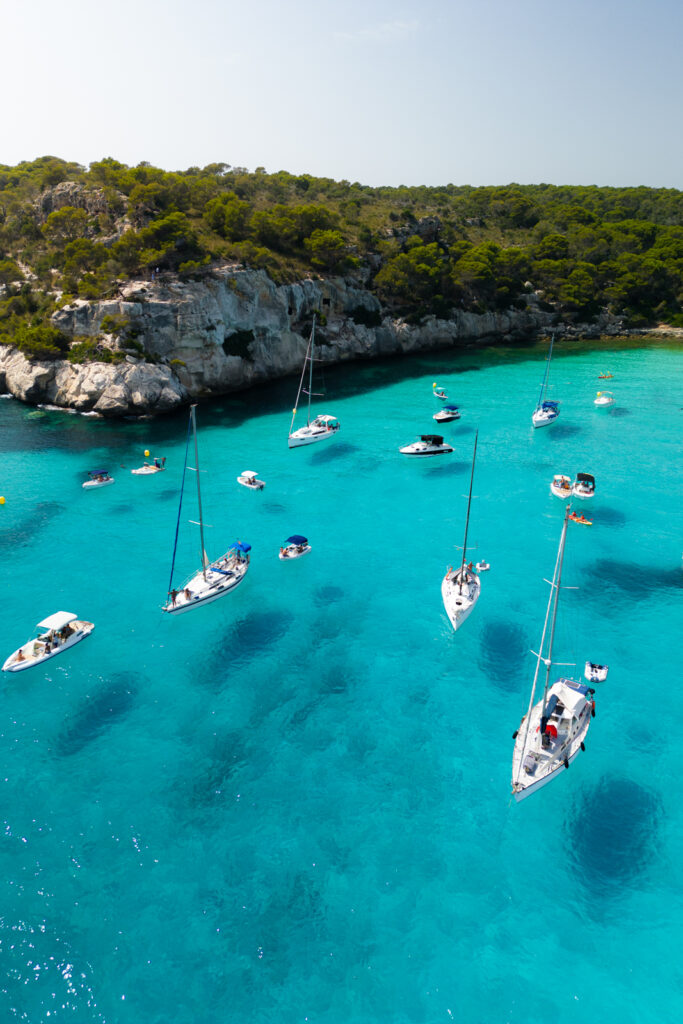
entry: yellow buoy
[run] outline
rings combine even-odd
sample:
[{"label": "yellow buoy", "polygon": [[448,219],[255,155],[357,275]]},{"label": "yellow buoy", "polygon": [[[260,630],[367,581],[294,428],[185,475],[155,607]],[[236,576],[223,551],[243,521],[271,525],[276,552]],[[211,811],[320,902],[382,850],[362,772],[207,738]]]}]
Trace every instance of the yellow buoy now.
[{"label": "yellow buoy", "polygon": [[293,414],[297,413],[296,412],[296,408],[293,409]]},{"label": "yellow buoy", "polygon": [[437,383],[435,381],[433,384],[433,388],[436,388],[437,387]]},{"label": "yellow buoy", "polygon": [[144,452],[144,456],[147,457],[149,457],[150,453],[149,450],[145,450]]},{"label": "yellow buoy", "polygon": [[4,496],[0,496],[0,505],[4,505],[5,503],[5,498]]}]

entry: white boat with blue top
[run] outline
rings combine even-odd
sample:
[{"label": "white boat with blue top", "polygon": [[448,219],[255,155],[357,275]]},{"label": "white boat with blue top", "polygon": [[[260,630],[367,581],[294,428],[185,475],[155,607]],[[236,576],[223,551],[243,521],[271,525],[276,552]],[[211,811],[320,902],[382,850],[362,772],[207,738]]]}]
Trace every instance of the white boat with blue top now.
[{"label": "white boat with blue top", "polygon": [[438,422],[448,422],[460,419],[461,418],[461,414],[457,405],[448,404],[441,410],[433,415],[433,419]]},{"label": "white boat with blue top", "polygon": [[[213,561],[209,559],[205,550],[196,426],[195,404],[190,410],[183,477],[180,496],[176,532],[167,601],[163,608],[164,612],[177,615],[213,602],[233,591],[243,580],[249,567],[251,545],[238,541],[232,543],[225,553]],[[199,521],[193,523],[200,528],[200,554],[202,567],[179,587],[174,586],[173,581],[185,481],[187,469],[196,472]],[[189,441],[191,433],[194,439],[195,467],[188,466]]]},{"label": "white boat with blue top", "polygon": [[555,421],[559,415],[559,402],[548,400],[545,397],[548,385],[549,371],[552,354],[554,339],[554,334],[550,342],[549,352],[547,357],[545,371],[537,405],[532,415],[532,423],[535,428],[549,425]]},{"label": "white boat with blue top", "polygon": [[100,470],[88,471],[88,478],[82,485],[84,489],[92,489],[107,486],[113,484],[115,480],[109,473],[107,470],[101,469]]},{"label": "white boat with blue top", "polygon": [[[584,742],[594,710],[593,690],[586,685],[570,678],[562,677],[551,685],[550,680],[553,665],[552,656],[565,545],[570,509],[567,505],[561,536],[537,660],[528,710],[514,736],[515,742],[512,763],[512,792],[515,800],[519,802],[546,785],[565,772],[584,747]],[[542,698],[534,704],[535,693],[541,665],[545,667],[545,678]]]},{"label": "white boat with blue top", "polygon": [[279,560],[291,560],[302,557],[311,551],[311,547],[306,537],[302,535],[293,535],[288,538],[280,549],[279,556]]}]

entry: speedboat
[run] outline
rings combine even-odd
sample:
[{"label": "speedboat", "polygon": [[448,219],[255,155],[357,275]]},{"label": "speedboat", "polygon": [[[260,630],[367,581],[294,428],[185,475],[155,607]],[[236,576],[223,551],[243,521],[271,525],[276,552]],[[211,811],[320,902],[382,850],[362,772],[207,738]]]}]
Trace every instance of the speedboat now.
[{"label": "speedboat", "polygon": [[90,634],[94,628],[94,623],[78,619],[76,615],[70,612],[58,611],[37,624],[38,636],[29,640],[8,657],[2,667],[3,671],[18,672],[35,666],[74,646]]},{"label": "speedboat", "polygon": [[590,682],[603,682],[607,677],[609,669],[608,665],[602,665],[588,661],[585,662],[584,677]]},{"label": "speedboat", "polygon": [[572,486],[570,477],[565,475],[556,474],[553,479],[550,485],[551,493],[561,499],[566,499],[570,497],[572,492]]},{"label": "speedboat", "polygon": [[609,391],[599,391],[594,401],[594,405],[603,408],[613,405],[615,401],[613,394]]},{"label": "speedboat", "polygon": [[421,435],[420,440],[400,448],[399,452],[405,455],[422,457],[439,455],[454,452],[453,447],[444,442],[443,436],[437,435]]},{"label": "speedboat", "polygon": [[572,493],[576,498],[586,499],[594,497],[595,493],[595,478],[590,474],[578,473],[572,487]]},{"label": "speedboat", "polygon": [[443,401],[447,400],[448,396],[444,388],[439,386],[435,382],[433,385],[433,393],[436,398]]},{"label": "speedboat", "polygon": [[[340,422],[335,416],[324,414],[318,415],[311,421],[311,399],[313,395],[313,371],[316,317],[314,313],[311,332],[304,361],[298,392],[290,426],[288,438],[288,448],[293,448],[310,444],[332,438],[340,429]],[[293,429],[302,393],[307,395],[307,418],[306,425],[295,431]],[[308,365],[308,379],[306,382],[306,371]]]},{"label": "speedboat", "polygon": [[265,486],[265,482],[257,478],[257,473],[253,471],[243,471],[242,474],[237,477],[237,482],[250,489],[255,490],[263,490]]},{"label": "speedboat", "polygon": [[308,542],[307,538],[301,535],[292,535],[286,540],[284,545],[280,548],[279,557],[280,560],[292,560],[303,556],[311,551],[311,547]]},{"label": "speedboat", "polygon": [[459,419],[461,418],[461,414],[457,405],[445,405],[443,409],[433,415],[433,419],[438,422],[448,422]]},{"label": "speedboat", "polygon": [[82,486],[87,489],[107,486],[115,482],[114,478],[110,476],[107,470],[97,470],[95,471],[88,471],[88,480],[85,481]]},{"label": "speedboat", "polygon": [[142,467],[130,471],[134,475],[151,475],[165,470],[165,465],[166,457],[160,458],[154,458],[152,463],[145,462]]}]

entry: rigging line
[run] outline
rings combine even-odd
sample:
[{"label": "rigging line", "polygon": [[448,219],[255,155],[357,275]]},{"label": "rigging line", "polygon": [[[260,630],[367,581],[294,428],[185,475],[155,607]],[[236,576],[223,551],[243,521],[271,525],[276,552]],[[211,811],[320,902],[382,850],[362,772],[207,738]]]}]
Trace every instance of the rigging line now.
[{"label": "rigging line", "polygon": [[[295,419],[302,391],[306,392],[303,387],[307,362],[312,356],[311,346],[312,338],[311,334],[307,347],[301,375],[300,382],[290,427],[289,434],[292,434]],[[314,314],[313,329],[315,324],[315,316]],[[309,399],[309,411],[310,409],[310,397]]]},{"label": "rigging line", "polygon": [[466,552],[468,531],[472,496],[473,480],[476,457],[478,438],[478,429],[475,434],[475,439],[468,500],[464,540],[463,545],[463,555],[461,565],[459,588],[459,593],[462,594],[463,577],[466,559]]},{"label": "rigging line", "polygon": [[554,332],[551,338],[549,352],[547,358],[545,371],[538,402],[537,404],[537,408],[541,406],[545,389],[546,389],[553,346],[554,338]]},{"label": "rigging line", "polygon": [[[543,653],[548,624],[555,591],[555,586],[564,538],[568,522],[567,518],[570,506],[567,506],[561,539],[557,554],[551,589],[548,601],[539,650],[532,686],[531,694],[528,709],[524,720],[526,724],[522,747],[522,751],[526,749],[532,709],[534,704],[535,693],[541,662],[545,661]],[[518,774],[514,782],[518,784],[523,766],[521,756],[518,768]]]},{"label": "rigging line", "polygon": [[191,419],[193,430],[196,471],[197,489],[199,520],[200,534],[200,554],[204,579],[206,580],[206,573],[207,557],[205,549],[203,522],[203,517],[201,501],[200,478],[200,470],[198,454],[198,449],[196,425],[196,413],[195,415],[196,404],[191,405]]},{"label": "rigging line", "polygon": [[188,425],[186,443],[186,448],[178,511],[178,515],[176,527],[171,570],[168,589],[169,594],[171,592],[172,586],[180,523],[184,488],[188,457],[191,422],[189,418]]}]

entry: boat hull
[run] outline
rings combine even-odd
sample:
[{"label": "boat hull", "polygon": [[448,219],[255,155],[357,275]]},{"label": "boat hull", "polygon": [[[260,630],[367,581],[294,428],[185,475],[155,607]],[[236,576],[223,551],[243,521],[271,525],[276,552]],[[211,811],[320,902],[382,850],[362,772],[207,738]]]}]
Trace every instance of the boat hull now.
[{"label": "boat hull", "polygon": [[558,419],[559,415],[559,411],[550,415],[543,413],[534,412],[532,415],[532,424],[534,428],[538,428],[550,425]]},{"label": "boat hull", "polygon": [[415,451],[412,445],[410,446],[406,446],[399,449],[399,453],[412,457],[429,457],[451,453],[455,450],[451,446],[447,445],[440,446],[436,448],[423,449]]},{"label": "boat hull", "polygon": [[[243,580],[248,570],[248,563],[242,563],[235,567],[231,566],[232,575],[227,577],[209,567],[206,580],[201,570],[177,592],[175,603],[171,600],[161,610],[171,615],[179,615],[214,602],[234,590]],[[189,591],[189,597],[185,594]]]},{"label": "boat hull", "polygon": [[288,441],[288,447],[290,449],[308,445],[330,439],[338,433],[340,427],[329,429],[320,429],[312,430],[309,428],[302,428],[289,436]]},{"label": "boat hull", "polygon": [[552,494],[557,497],[564,500],[568,500],[572,496],[572,492],[571,488],[560,488],[552,484],[551,483],[550,488]]},{"label": "boat hull", "polygon": [[115,483],[115,478],[110,478],[103,481],[95,481],[93,480],[84,482],[82,486],[85,489],[91,489],[104,487]]},{"label": "boat hull", "polygon": [[461,569],[453,573],[449,572],[443,579],[441,589],[443,604],[452,626],[455,631],[464,623],[472,612],[479,598],[481,590],[481,584],[478,574],[466,570],[467,582],[463,583],[462,592],[460,594],[460,581]]},{"label": "boat hull", "polygon": [[290,561],[302,557],[311,552],[311,546],[307,545],[302,551],[293,550],[286,548],[280,551],[279,555],[279,559],[283,561]]}]

